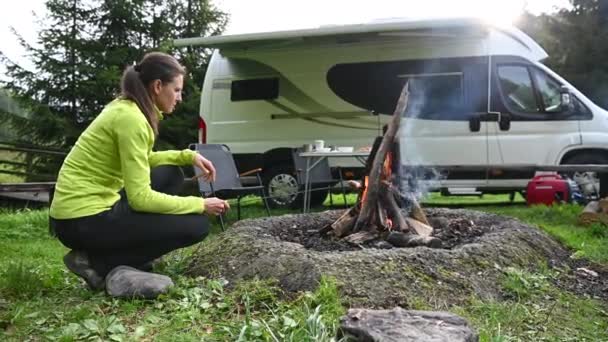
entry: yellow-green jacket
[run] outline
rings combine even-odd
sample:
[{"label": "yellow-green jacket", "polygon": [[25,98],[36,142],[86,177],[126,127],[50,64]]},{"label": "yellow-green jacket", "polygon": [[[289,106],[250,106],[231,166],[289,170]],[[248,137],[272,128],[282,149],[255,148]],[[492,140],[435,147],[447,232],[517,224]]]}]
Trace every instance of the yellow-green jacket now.
[{"label": "yellow-green jacket", "polygon": [[[142,212],[168,214],[202,213],[204,209],[204,200],[199,197],[185,197],[173,196],[153,191],[150,184],[150,168],[161,165],[191,165],[196,152],[189,150],[153,152],[154,134],[144,115],[133,101],[125,99],[117,99],[108,104],[100,114],[81,135],[63,163],[58,176],[54,198],[50,210],[50,216],[56,219],[69,219],[93,215],[109,209],[120,199],[118,192],[124,187],[131,209]],[[162,120],[162,114],[158,110],[158,115]]]}]

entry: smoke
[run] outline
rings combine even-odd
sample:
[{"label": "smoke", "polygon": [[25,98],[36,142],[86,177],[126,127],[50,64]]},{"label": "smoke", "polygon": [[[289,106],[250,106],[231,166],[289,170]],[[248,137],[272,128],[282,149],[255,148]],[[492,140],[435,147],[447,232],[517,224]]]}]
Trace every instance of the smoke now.
[{"label": "smoke", "polygon": [[446,178],[439,171],[433,168],[422,166],[430,164],[418,145],[418,139],[414,139],[416,128],[412,121],[421,117],[429,96],[429,90],[426,82],[417,81],[415,77],[409,77],[409,93],[408,105],[403,115],[398,135],[400,150],[400,155],[399,160],[401,164],[399,171],[400,190],[402,195],[406,199],[412,197],[419,201],[425,198],[433,189],[438,187],[441,180]]}]

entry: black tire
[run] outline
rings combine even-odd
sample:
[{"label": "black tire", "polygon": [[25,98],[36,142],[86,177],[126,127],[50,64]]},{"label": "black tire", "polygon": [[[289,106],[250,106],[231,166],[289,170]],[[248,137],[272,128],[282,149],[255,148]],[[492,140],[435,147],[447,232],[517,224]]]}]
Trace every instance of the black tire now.
[{"label": "black tire", "polygon": [[[298,184],[296,173],[290,164],[280,164],[267,169],[264,173],[264,184],[269,206],[273,208],[302,208],[303,204],[303,187]],[[321,205],[325,201],[329,189],[315,190],[311,192],[310,206],[313,207]]]},{"label": "black tire", "polygon": [[[582,193],[589,199],[602,198],[608,196],[608,186],[604,185],[603,190],[600,186],[600,177],[594,172],[588,172],[584,173],[576,172],[563,173],[576,181],[579,186]],[[570,157],[562,162],[563,165],[574,164],[599,164],[608,165],[608,156],[599,153],[589,152],[583,152]],[[579,180],[584,178],[588,180],[583,183]]]}]

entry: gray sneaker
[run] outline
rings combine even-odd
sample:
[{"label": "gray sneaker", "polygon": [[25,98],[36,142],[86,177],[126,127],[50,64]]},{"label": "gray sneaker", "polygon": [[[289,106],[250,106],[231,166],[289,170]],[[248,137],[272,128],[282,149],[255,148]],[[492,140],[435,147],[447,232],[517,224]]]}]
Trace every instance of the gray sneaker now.
[{"label": "gray sneaker", "polygon": [[118,266],[109,272],[106,278],[106,292],[113,297],[122,298],[140,298],[153,299],[157,297],[161,294],[167,293],[174,284],[170,278],[164,275],[146,272],[127,266]]},{"label": "gray sneaker", "polygon": [[94,269],[92,269],[87,255],[85,252],[81,251],[72,250],[65,255],[63,259],[64,263],[68,269],[72,272],[85,280],[91,290],[103,290],[105,287],[105,279],[99,275]]}]

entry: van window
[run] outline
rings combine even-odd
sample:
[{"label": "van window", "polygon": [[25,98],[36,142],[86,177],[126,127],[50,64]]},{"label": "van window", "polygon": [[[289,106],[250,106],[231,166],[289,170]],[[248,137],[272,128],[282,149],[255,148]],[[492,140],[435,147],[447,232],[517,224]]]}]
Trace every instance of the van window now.
[{"label": "van window", "polygon": [[414,113],[427,119],[441,119],[440,114],[446,112],[458,112],[462,110],[464,96],[463,95],[463,73],[455,72],[453,73],[419,74],[409,75],[399,75],[398,77],[410,80],[410,103],[408,107]]},{"label": "van window", "polygon": [[252,79],[232,81],[231,86],[231,101],[261,100],[270,100],[278,98],[279,90],[279,78],[261,78],[259,79]]},{"label": "van window", "polygon": [[503,65],[498,67],[498,73],[501,89],[508,106],[518,112],[533,113],[539,112],[539,110],[535,97],[531,76],[527,67],[518,65]]},{"label": "van window", "polygon": [[401,90],[406,81],[411,80],[409,102],[407,115],[426,120],[465,121],[469,120],[472,114],[486,110],[488,91],[488,59],[481,57],[464,57],[460,58],[443,58],[412,60],[382,61],[336,64],[327,72],[327,84],[337,96],[348,103],[373,112],[391,115],[394,111]]},{"label": "van window", "polygon": [[544,112],[553,113],[561,111],[560,86],[556,81],[550,78],[544,73],[538,70],[534,70],[534,74],[537,87],[539,93],[541,97]]}]

